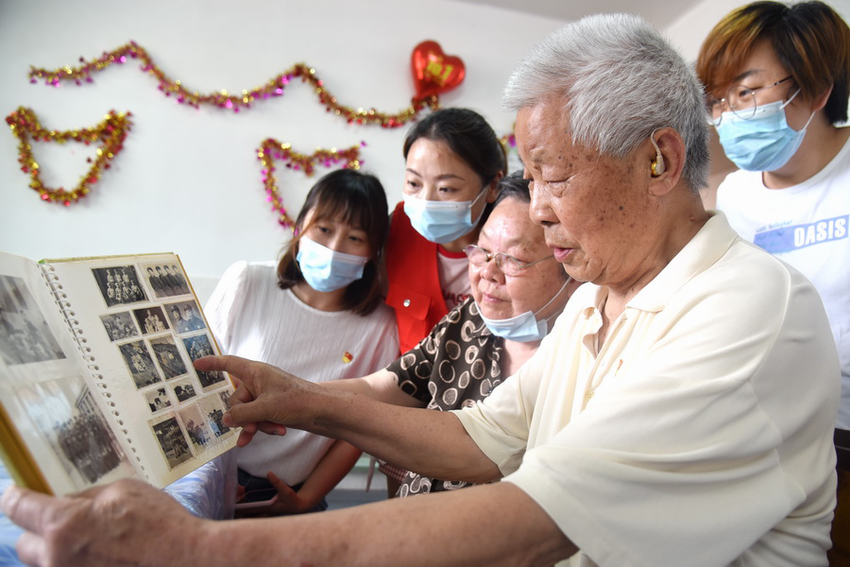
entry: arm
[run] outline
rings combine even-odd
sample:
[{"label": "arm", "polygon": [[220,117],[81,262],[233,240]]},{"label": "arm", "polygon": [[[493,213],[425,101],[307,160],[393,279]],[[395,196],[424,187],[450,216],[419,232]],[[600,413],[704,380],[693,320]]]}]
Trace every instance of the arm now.
[{"label": "arm", "polygon": [[[69,498],[56,498],[14,487],[8,489],[2,499],[3,512],[28,531],[18,540],[17,551],[22,561],[35,565],[110,567],[117,565],[171,567],[251,565],[256,567],[295,565],[368,565],[401,564],[411,567],[437,565],[550,565],[573,554],[577,550],[544,511],[518,487],[504,482],[421,498],[397,499],[322,514],[229,522],[215,522],[194,518],[168,496],[140,481],[122,481]],[[468,529],[486,524],[470,539]],[[158,533],[155,543],[150,540],[150,533]]]},{"label": "arm", "polygon": [[323,386],[335,391],[357,393],[365,395],[384,403],[409,407],[423,407],[423,402],[403,392],[398,385],[397,376],[388,370],[383,369],[362,378],[339,380],[324,383]]},{"label": "arm", "polygon": [[201,358],[195,363],[198,370],[222,370],[230,373],[242,382],[233,396],[231,409],[224,415],[224,423],[230,426],[243,426],[239,442],[240,446],[246,445],[258,430],[280,435],[287,426],[334,438],[344,439],[367,453],[428,476],[479,483],[492,481],[500,476],[499,467],[483,454],[453,414],[384,404],[363,395],[333,390],[297,378],[269,365],[231,356]]}]

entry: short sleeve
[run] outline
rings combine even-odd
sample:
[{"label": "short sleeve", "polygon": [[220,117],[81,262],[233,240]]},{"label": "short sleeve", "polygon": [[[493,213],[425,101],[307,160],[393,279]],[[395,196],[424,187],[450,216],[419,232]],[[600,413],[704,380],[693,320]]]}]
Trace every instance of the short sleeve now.
[{"label": "short sleeve", "polygon": [[[834,453],[831,434],[837,395],[838,372],[829,332],[816,292],[797,273],[784,276],[775,269],[757,300],[739,283],[716,276],[697,283],[699,292],[671,302],[646,335],[653,335],[633,357],[628,356],[618,377],[604,381],[584,410],[551,439],[528,450],[519,469],[507,478],[534,499],[585,554],[601,565],[818,565],[825,548],[834,494]],[[748,318],[737,318],[734,325],[718,314],[732,314],[748,298]]]}]

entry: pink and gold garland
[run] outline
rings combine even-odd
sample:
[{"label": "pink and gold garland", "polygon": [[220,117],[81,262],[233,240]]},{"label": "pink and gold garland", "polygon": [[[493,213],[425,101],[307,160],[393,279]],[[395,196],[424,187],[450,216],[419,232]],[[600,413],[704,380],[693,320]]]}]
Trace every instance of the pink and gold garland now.
[{"label": "pink and gold garland", "polygon": [[[122,64],[134,59],[142,61],[141,69],[156,78],[159,83],[158,87],[166,96],[174,98],[177,102],[197,108],[204,104],[237,111],[250,108],[255,102],[282,96],[287,86],[297,78],[310,85],[321,103],[326,107],[326,111],[356,124],[374,124],[386,128],[396,128],[412,120],[426,107],[435,110],[439,108],[438,96],[434,93],[421,99],[414,98],[410,106],[396,114],[379,112],[375,109],[352,108],[341,104],[324,86],[324,82],[316,76],[316,70],[301,62],[274,77],[261,86],[242,91],[241,95],[228,94],[225,90],[204,94],[186,89],[180,81],[171,79],[159,68],[143,47],[133,41],[110,52],[104,52],[100,58],[90,61],[80,58],[81,65],[77,67],[67,66],[53,70],[31,67],[29,74],[31,82],[35,83],[42,79],[47,85],[59,87],[62,82],[73,81],[78,85],[93,82],[92,73],[102,71],[114,64]],[[454,86],[446,86],[446,90]]]},{"label": "pink and gold garland", "polygon": [[292,145],[269,138],[263,141],[257,152],[258,159],[262,167],[261,172],[263,182],[267,195],[267,201],[272,204],[272,210],[278,213],[278,221],[284,228],[292,228],[293,222],[279,194],[277,184],[275,160],[283,160],[287,168],[303,171],[308,177],[313,174],[316,165],[327,167],[343,162],[342,168],[358,169],[363,162],[359,158],[360,147],[366,146],[366,142],[361,142],[360,146],[352,146],[348,149],[340,150],[333,148],[326,150],[320,148],[310,155],[302,154],[292,149]]},{"label": "pink and gold garland", "polygon": [[[426,107],[436,111],[440,106],[438,95],[454,88],[463,81],[465,70],[461,58],[444,54],[438,43],[428,40],[414,47],[411,62],[416,91],[409,107],[395,114],[349,107],[338,103],[337,98],[328,91],[314,69],[302,63],[296,64],[259,87],[242,91],[242,95],[232,95],[224,91],[202,94],[185,88],[181,81],[171,79],[159,68],[144,48],[133,41],[92,61],[80,58],[81,65],[50,70],[31,66],[29,76],[32,83],[42,80],[49,86],[59,87],[62,82],[73,81],[78,85],[93,82],[92,74],[103,70],[114,64],[123,64],[133,59],[141,60],[141,70],[157,78],[159,90],[179,103],[196,108],[206,105],[237,111],[249,108],[258,101],[283,96],[285,88],[297,78],[311,86],[326,111],[357,125],[379,125],[384,128],[397,128],[413,120]],[[108,114],[105,121],[93,129],[60,132],[43,130],[32,110],[21,108],[6,119],[19,141],[20,159],[23,171],[32,177],[30,187],[38,191],[45,202],[61,202],[67,206],[88,194],[91,186],[99,179],[101,169],[108,169],[110,160],[119,153],[130,126],[129,114]],[[262,167],[262,180],[268,199],[282,226],[291,229],[292,221],[278,191],[275,160],[286,162],[286,167],[312,176],[316,164],[330,167],[341,162],[343,167],[358,169],[361,163],[359,152],[365,143],[342,150],[321,148],[308,156],[292,149],[291,145],[269,138],[262,142],[257,154]],[[30,137],[35,141],[55,141],[63,143],[70,138],[88,144],[100,138],[104,143],[93,166],[73,191],[46,189],[38,176],[39,167],[32,156]],[[507,150],[515,146],[514,136],[511,132],[500,139]]]},{"label": "pink and gold garland", "polygon": [[[23,172],[29,174],[31,180],[29,187],[38,192],[42,201],[62,204],[66,206],[78,201],[89,193],[91,188],[100,178],[102,170],[110,168],[110,162],[123,150],[123,143],[131,127],[130,112],[122,113],[109,112],[100,123],[93,127],[66,131],[47,130],[40,123],[35,113],[29,108],[20,107],[6,118],[6,122],[18,140],[19,160]],[[81,179],[74,189],[67,191],[62,187],[55,189],[45,187],[40,177],[40,167],[32,153],[32,143],[40,141],[64,143],[70,140],[88,145],[100,141],[101,145],[97,150],[97,156],[88,172]]]}]

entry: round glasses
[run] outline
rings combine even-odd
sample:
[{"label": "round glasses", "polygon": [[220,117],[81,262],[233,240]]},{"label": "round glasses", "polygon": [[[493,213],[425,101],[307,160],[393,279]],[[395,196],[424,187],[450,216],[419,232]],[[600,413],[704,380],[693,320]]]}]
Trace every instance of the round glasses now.
[{"label": "round glasses", "polygon": [[518,275],[524,270],[529,267],[544,261],[555,258],[553,256],[549,256],[529,263],[523,262],[512,256],[501,252],[491,253],[476,245],[472,244],[464,248],[465,253],[472,264],[479,268],[483,267],[493,259],[497,266],[504,275],[513,277]]},{"label": "round glasses", "polygon": [[709,114],[709,123],[719,125],[722,120],[723,109],[724,105],[736,116],[744,120],[752,119],[755,115],[758,107],[756,96],[759,93],[784,83],[793,77],[789,76],[764,87],[752,89],[740,84],[733,85],[728,89],[724,98],[718,99],[712,95],[706,95],[706,107]]}]

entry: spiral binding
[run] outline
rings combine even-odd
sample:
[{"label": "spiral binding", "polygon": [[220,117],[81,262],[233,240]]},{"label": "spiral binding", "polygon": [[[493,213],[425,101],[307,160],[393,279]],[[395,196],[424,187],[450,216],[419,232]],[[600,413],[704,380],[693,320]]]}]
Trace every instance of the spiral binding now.
[{"label": "spiral binding", "polygon": [[77,319],[58,276],[55,272],[55,268],[50,264],[39,264],[44,276],[46,285],[50,289],[55,301],[69,326],[69,330],[72,335],[92,377],[97,385],[101,390],[101,395],[107,399],[107,405],[111,408],[110,412],[115,416],[116,423],[120,426],[129,447],[136,456],[141,472],[147,477],[144,466],[134,446],[128,430],[124,427],[124,423],[116,409],[116,404],[111,400],[112,396],[96,362],[83,331],[79,326],[79,320]]}]

